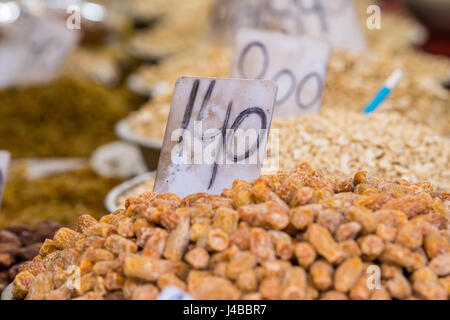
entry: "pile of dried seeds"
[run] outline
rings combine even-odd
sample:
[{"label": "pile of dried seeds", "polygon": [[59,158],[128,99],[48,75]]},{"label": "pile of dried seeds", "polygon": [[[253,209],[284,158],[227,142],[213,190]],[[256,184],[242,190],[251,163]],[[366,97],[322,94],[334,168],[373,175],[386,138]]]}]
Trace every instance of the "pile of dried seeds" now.
[{"label": "pile of dried seeds", "polygon": [[[412,182],[423,181],[429,181],[437,188],[443,190],[450,190],[450,140],[437,134],[431,129],[425,126],[411,123],[402,116],[396,113],[376,113],[368,116],[360,113],[350,111],[345,113],[339,110],[326,110],[320,115],[308,115],[303,117],[274,120],[271,127],[272,133],[277,130],[279,137],[279,166],[274,169],[289,170],[297,163],[305,161],[311,163],[314,167],[329,173],[341,172],[347,174],[356,170],[363,169],[382,177],[392,179],[404,178]],[[268,156],[265,163],[269,164],[276,145],[268,145]]]},{"label": "pile of dried seeds", "polygon": [[[52,240],[46,240],[37,258],[23,266],[13,282],[13,295],[20,299],[155,299],[163,288],[169,285],[177,286],[197,299],[448,299],[450,288],[450,266],[449,193],[434,192],[429,183],[411,184],[404,180],[394,183],[375,178],[362,171],[352,176],[325,176],[304,163],[288,174],[264,176],[251,183],[236,180],[231,189],[223,190],[222,196],[203,194],[190,195],[182,200],[174,194],[143,193],[140,197],[127,199],[125,208],[103,217],[98,221],[87,214],[79,218],[77,231],[66,228],[59,229]],[[69,278],[68,267],[72,271],[77,267],[81,276],[79,285],[66,285]],[[379,269],[381,275],[380,285],[368,285],[373,267]]]}]

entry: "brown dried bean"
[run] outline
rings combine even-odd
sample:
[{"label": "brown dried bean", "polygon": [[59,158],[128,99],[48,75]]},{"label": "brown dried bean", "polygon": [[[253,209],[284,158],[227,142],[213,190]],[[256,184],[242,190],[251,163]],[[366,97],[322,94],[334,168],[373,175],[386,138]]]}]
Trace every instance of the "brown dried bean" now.
[{"label": "brown dried bean", "polygon": [[249,227],[241,227],[235,232],[230,236],[230,244],[231,246],[235,245],[235,246],[239,247],[240,250],[249,250],[250,246],[251,230]]},{"label": "brown dried bean", "polygon": [[413,289],[416,294],[423,298],[431,300],[443,300],[447,299],[448,294],[446,289],[441,286],[435,273],[428,267],[424,267],[419,269],[414,272],[412,277],[413,281]]},{"label": "brown dried bean", "polygon": [[333,266],[329,263],[324,260],[318,260],[310,267],[310,271],[313,283],[320,290],[326,290],[330,288],[333,284]]},{"label": "brown dried bean", "polygon": [[310,266],[313,263],[316,258],[316,253],[314,249],[309,243],[305,242],[300,242],[295,245],[295,255],[297,259],[298,263],[301,267],[306,268]]},{"label": "brown dried bean", "polygon": [[308,227],[305,236],[306,240],[314,247],[319,254],[326,258],[328,262],[335,263],[339,263],[344,259],[345,255],[343,251],[340,247],[334,240],[328,230],[321,226],[317,224],[313,224]]},{"label": "brown dried bean", "polygon": [[342,263],[336,270],[334,277],[334,285],[335,289],[341,292],[345,293],[349,291],[353,287],[360,276],[363,270],[363,266],[362,262],[360,258],[350,258]]},{"label": "brown dried bean", "polygon": [[253,269],[257,263],[257,259],[255,255],[247,251],[241,251],[232,256],[230,262],[226,266],[226,275],[229,279],[236,280],[241,273]]},{"label": "brown dried bean", "polygon": [[229,242],[228,234],[226,233],[221,229],[215,228],[217,229],[212,229],[208,232],[206,240],[206,246],[209,251],[218,252],[223,251],[228,248]]},{"label": "brown dried bean", "polygon": [[450,242],[444,237],[439,234],[430,234],[432,235],[427,235],[424,242],[424,247],[429,258],[432,259],[441,254],[449,250],[450,250]]},{"label": "brown dried bean", "polygon": [[337,241],[353,240],[358,234],[361,230],[362,228],[360,224],[357,222],[353,221],[351,222],[346,223],[339,225],[339,226],[336,231],[335,236]]},{"label": "brown dried bean", "polygon": [[294,246],[293,242],[291,238],[287,233],[280,231],[270,230],[268,233],[275,247],[276,256],[283,260],[290,260],[294,253]]},{"label": "brown dried bean", "polygon": [[122,288],[124,283],[124,279],[122,275],[116,272],[112,271],[111,271],[106,274],[105,279],[105,287],[108,291],[112,291],[117,290]]},{"label": "brown dried bean", "polygon": [[338,227],[340,223],[342,218],[341,214],[336,211],[332,209],[325,209],[319,211],[316,218],[316,223],[324,227],[330,231],[330,233],[334,233]]},{"label": "brown dried bean", "polygon": [[253,226],[258,227],[266,227],[277,230],[282,230],[288,225],[289,221],[289,216],[286,210],[277,203],[272,201],[263,203],[241,206],[238,210],[239,215],[241,219],[248,222]]},{"label": "brown dried bean", "polygon": [[188,293],[193,297],[200,300],[232,300],[237,299],[241,296],[241,292],[227,279],[210,275],[210,274],[197,271],[191,271],[188,276],[187,285],[188,283]]},{"label": "brown dried bean", "polygon": [[147,285],[138,285],[133,291],[131,298],[131,300],[156,300],[159,294],[159,290],[156,286],[149,284],[145,284]]},{"label": "brown dried bean", "polygon": [[293,199],[289,202],[290,207],[294,207],[306,205],[313,201],[314,191],[314,189],[309,187],[301,187],[303,188],[299,188],[296,194]]},{"label": "brown dried bean", "polygon": [[364,254],[366,259],[370,261],[374,260],[375,259],[383,252],[384,248],[384,243],[382,239],[375,235],[368,235],[358,239],[359,248],[361,249],[362,254]]},{"label": "brown dried bean", "polygon": [[188,264],[192,266],[195,269],[204,269],[208,266],[209,262],[209,256],[208,252],[204,249],[199,247],[196,247],[185,254],[184,258]]},{"label": "brown dried bean", "polygon": [[180,220],[176,228],[171,231],[168,236],[163,254],[164,257],[169,260],[180,260],[183,256],[186,249],[189,243],[189,234],[190,220],[188,216],[183,216]]},{"label": "brown dried bean", "polygon": [[446,276],[450,274],[450,252],[448,252],[440,255],[431,260],[429,264],[430,269],[437,275],[440,276]]},{"label": "brown dried bean", "polygon": [[274,276],[280,278],[284,277],[285,273],[291,266],[289,262],[281,260],[268,260],[264,262],[263,261],[262,270],[263,274],[261,275],[264,277],[270,277]]},{"label": "brown dried bean", "polygon": [[408,280],[400,273],[398,273],[392,278],[386,282],[386,287],[392,297],[398,299],[406,299],[411,296],[412,292],[412,290]]},{"label": "brown dried bean", "polygon": [[270,276],[272,277],[268,277],[264,278],[260,284],[259,291],[260,294],[263,299],[276,300],[280,299],[281,295],[281,282],[279,278],[275,276]]},{"label": "brown dried bean", "polygon": [[307,205],[307,206],[292,208],[289,212],[290,222],[296,229],[301,230],[305,229],[306,228],[311,224],[312,224],[318,212],[321,208],[321,206],[315,205]]},{"label": "brown dried bean", "polygon": [[138,251],[138,246],[131,240],[126,239],[118,235],[114,234],[106,238],[105,244],[105,248],[115,254],[121,254],[119,253],[125,252],[134,253]]},{"label": "brown dried bean", "polygon": [[231,234],[237,230],[239,215],[237,211],[232,209],[226,208],[218,208],[214,216],[213,223],[213,227],[216,228],[222,229],[225,233],[230,234]]},{"label": "brown dried bean", "polygon": [[238,275],[236,282],[237,287],[243,292],[251,292],[257,289],[258,285],[258,278],[255,271],[251,270],[246,270]]},{"label": "brown dried bean", "polygon": [[250,235],[250,250],[257,258],[260,263],[266,260],[270,260],[275,258],[275,254],[272,242],[268,233],[264,229],[256,228],[252,228]]},{"label": "brown dried bean", "polygon": [[356,282],[355,284],[350,291],[349,294],[350,299],[355,300],[368,300],[372,294],[372,290],[368,287],[368,282],[370,275],[366,273],[363,273]]},{"label": "brown dried bean", "polygon": [[287,269],[283,278],[282,277],[282,282],[281,299],[286,300],[302,300],[306,298],[307,282],[306,272],[303,268],[299,267],[292,267]]},{"label": "brown dried bean", "polygon": [[150,236],[147,240],[141,254],[148,257],[158,259],[162,256],[166,243],[168,237],[168,233],[166,230],[159,228],[155,228]]},{"label": "brown dried bean", "polygon": [[149,281],[157,281],[159,277],[167,273],[173,272],[172,266],[170,261],[159,259],[155,259],[146,257],[142,257],[137,255],[132,255],[126,258],[124,268],[124,274],[129,277],[134,277]]},{"label": "brown dried bean", "polygon": [[423,238],[422,234],[417,226],[412,223],[407,223],[405,224],[399,228],[397,235],[396,242],[399,244],[411,249],[415,249],[420,247],[422,244]]},{"label": "brown dried bean", "polygon": [[160,290],[162,290],[167,286],[173,286],[177,287],[183,291],[187,291],[186,284],[173,273],[167,273],[163,275],[157,280],[157,285]]},{"label": "brown dried bean", "polygon": [[63,249],[70,248],[74,247],[77,241],[86,237],[84,235],[73,230],[68,228],[60,228],[55,234],[51,244],[55,247],[59,249]]},{"label": "brown dried bean", "polygon": [[358,222],[361,226],[364,232],[368,233],[372,233],[375,232],[378,224],[377,220],[377,216],[370,210],[366,208],[358,206],[354,206],[350,208],[349,212],[348,219]]},{"label": "brown dried bean", "polygon": [[376,235],[379,237],[384,241],[387,242],[392,242],[396,239],[397,235],[397,230],[395,227],[384,224],[380,224],[377,226]]},{"label": "brown dried bean", "polygon": [[96,219],[89,215],[81,215],[78,219],[78,223],[77,225],[80,232],[86,236],[96,236],[107,237],[114,232],[114,228],[110,225],[106,223],[97,221]]}]

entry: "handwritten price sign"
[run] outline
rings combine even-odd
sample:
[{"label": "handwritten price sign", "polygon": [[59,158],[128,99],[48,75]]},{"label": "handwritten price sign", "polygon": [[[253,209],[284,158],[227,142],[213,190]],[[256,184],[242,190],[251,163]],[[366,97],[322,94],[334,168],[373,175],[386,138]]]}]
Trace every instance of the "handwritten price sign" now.
[{"label": "handwritten price sign", "polygon": [[213,11],[212,30],[214,36],[228,42],[232,42],[236,33],[242,28],[251,28],[267,30],[280,31],[291,34],[304,34],[322,38],[328,41],[335,49],[345,49],[353,51],[367,51],[366,41],[352,0],[224,0],[217,0],[216,5]]},{"label": "handwritten price sign", "polygon": [[0,151],[0,208],[1,206],[3,192],[6,181],[7,174],[10,160],[10,153],[5,151]]},{"label": "handwritten price sign", "polygon": [[255,80],[183,77],[178,80],[176,84],[156,177],[154,191],[161,193],[174,193],[182,197],[192,193],[205,192],[219,195],[223,188],[229,187],[236,178],[250,181],[259,177],[265,153],[268,134],[271,122],[276,94],[276,83],[268,80]]},{"label": "handwritten price sign", "polygon": [[274,117],[296,116],[311,112],[319,112],[325,81],[330,50],[330,46],[326,42],[306,36],[294,36],[273,32],[269,32],[246,29],[241,29],[237,35],[232,69],[231,73],[233,77],[256,79],[270,79],[276,82],[278,86],[278,94],[274,113]]},{"label": "handwritten price sign", "polygon": [[78,34],[76,31],[67,29],[64,21],[48,16],[33,16],[24,14],[19,20],[4,29],[4,33],[7,37],[0,45],[0,82],[0,88],[17,85],[28,85],[47,81],[53,79],[59,72],[68,55],[76,46],[78,39]]}]

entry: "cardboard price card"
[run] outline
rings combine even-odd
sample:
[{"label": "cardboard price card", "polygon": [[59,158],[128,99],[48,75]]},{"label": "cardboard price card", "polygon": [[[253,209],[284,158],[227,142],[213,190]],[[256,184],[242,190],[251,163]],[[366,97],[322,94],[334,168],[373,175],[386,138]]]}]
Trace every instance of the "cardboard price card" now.
[{"label": "cardboard price card", "polygon": [[246,29],[242,29],[237,34],[231,76],[250,79],[269,79],[275,81],[278,86],[278,93],[275,106],[274,117],[281,117],[298,116],[305,113],[319,112],[324,89],[330,50],[330,46],[324,41],[306,36],[298,36],[288,35],[276,32],[269,32]]},{"label": "cardboard price card", "polygon": [[206,192],[219,195],[223,189],[231,187],[233,181],[237,178],[250,181],[259,177],[266,150],[266,145],[272,117],[277,88],[275,82],[268,80],[256,80],[209,78],[182,77],[176,84],[156,177],[154,191],[160,193],[175,193],[182,198],[193,193]]},{"label": "cardboard price card", "polygon": [[39,16],[35,16],[23,14],[20,19],[9,26],[4,28],[3,31],[5,38],[0,44],[0,82],[0,88],[17,85],[28,85],[48,81],[57,76],[68,55],[76,46],[79,36],[77,30],[69,30],[66,26],[65,21],[47,15]]},{"label": "cardboard price card", "polygon": [[0,207],[1,207],[3,192],[6,183],[6,179],[10,160],[10,153],[6,151],[0,151]]}]

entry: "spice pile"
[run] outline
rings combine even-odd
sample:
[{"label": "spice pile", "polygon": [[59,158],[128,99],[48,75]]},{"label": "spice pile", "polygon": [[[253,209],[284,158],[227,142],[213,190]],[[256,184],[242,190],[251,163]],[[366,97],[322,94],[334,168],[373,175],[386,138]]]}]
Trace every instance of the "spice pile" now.
[{"label": "spice pile", "polygon": [[115,140],[114,131],[114,125],[134,109],[141,99],[121,89],[108,89],[90,82],[67,78],[63,78],[49,84],[25,88],[12,88],[0,92],[0,100],[2,104],[0,111],[0,137],[9,137],[0,139],[0,149],[10,151],[13,158],[22,157],[87,157],[100,145]]},{"label": "spice pile", "polygon": [[[299,162],[308,162],[315,167],[328,173],[342,172],[346,174],[361,169],[367,170],[384,178],[393,179],[404,178],[412,182],[423,181],[430,181],[436,188],[450,191],[450,140],[442,137],[426,126],[411,123],[398,114],[394,113],[377,113],[368,116],[360,113],[350,111],[345,113],[338,110],[326,110],[320,115],[307,115],[303,117],[274,120],[271,127],[272,135],[275,129],[279,134],[279,167],[274,169],[289,170]],[[269,156],[275,149],[270,144],[268,150]],[[271,160],[270,156],[265,161],[266,169]]]},{"label": "spice pile", "polygon": [[[264,176],[252,183],[236,180],[231,189],[224,189],[222,196],[203,194],[190,195],[181,201],[175,194],[145,193],[137,198],[128,199],[125,208],[103,217],[98,221],[88,215],[80,216],[76,231],[62,227],[51,240],[46,240],[37,257],[22,267],[13,284],[13,295],[19,299],[154,299],[166,285],[175,285],[197,299],[447,299],[450,291],[450,264],[449,193],[434,192],[429,183],[411,184],[403,180],[393,183],[375,178],[362,171],[352,176],[325,176],[304,163],[288,174]],[[72,266],[78,266],[82,278],[78,286],[66,285],[69,274],[64,270]],[[381,285],[367,286],[374,268],[381,268]]]},{"label": "spice pile", "polygon": [[32,228],[24,225],[17,225],[4,229],[0,229],[0,295],[8,284],[13,281],[21,265],[25,262],[31,260],[37,255],[42,244],[45,239],[53,237],[55,232],[62,226],[50,221],[48,222],[41,222],[37,224]]},{"label": "spice pile", "polygon": [[88,213],[98,218],[105,214],[104,204],[103,200],[106,195],[121,180],[101,178],[89,169],[85,169],[36,179],[27,179],[22,169],[13,167],[9,172],[0,213],[0,226],[7,226],[24,223],[30,225],[41,221],[50,220],[56,221],[65,225],[75,224],[78,216]]}]

